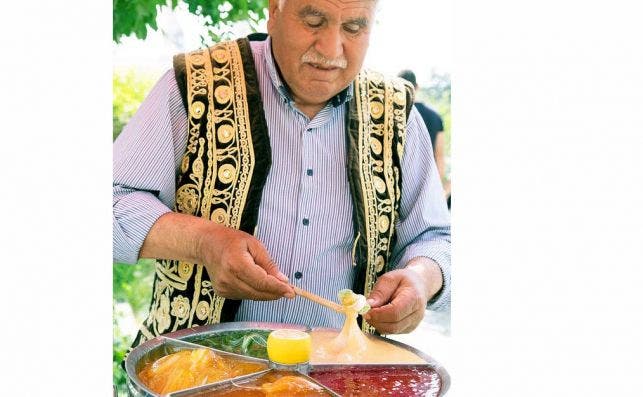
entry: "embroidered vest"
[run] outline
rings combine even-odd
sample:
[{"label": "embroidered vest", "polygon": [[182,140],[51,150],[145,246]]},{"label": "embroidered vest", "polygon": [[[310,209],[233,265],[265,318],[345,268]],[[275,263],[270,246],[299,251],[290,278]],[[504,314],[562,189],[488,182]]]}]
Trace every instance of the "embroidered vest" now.
[{"label": "embroidered vest", "polygon": [[[262,192],[271,163],[271,153],[266,122],[250,45],[247,39],[219,43],[209,48],[174,56],[175,75],[188,113],[188,142],[179,170],[174,211],[201,217],[252,234],[255,229]],[[407,118],[413,103],[413,89],[401,79],[387,80],[377,73],[364,71],[357,76],[346,119],[347,153],[347,168],[353,204],[354,231],[353,260],[355,275],[354,291],[368,296],[378,276],[387,271],[390,254],[395,242],[395,226],[400,201],[401,177],[400,165],[403,154]],[[158,260],[149,315],[142,325],[133,347],[160,334],[195,326],[232,321],[241,302],[216,296],[207,273],[202,265],[173,260]],[[372,334],[375,329],[364,321],[361,329]]]}]

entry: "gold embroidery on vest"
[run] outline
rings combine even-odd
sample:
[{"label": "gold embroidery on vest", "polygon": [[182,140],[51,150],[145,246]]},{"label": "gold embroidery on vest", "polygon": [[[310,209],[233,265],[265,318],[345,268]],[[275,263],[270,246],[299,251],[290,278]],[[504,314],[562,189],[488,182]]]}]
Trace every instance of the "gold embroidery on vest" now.
[{"label": "gold embroidery on vest", "polygon": [[[362,72],[358,77],[356,85],[356,99],[358,114],[358,159],[360,166],[360,181],[363,194],[366,242],[367,242],[367,262],[364,289],[364,295],[369,295],[375,283],[378,273],[382,272],[390,255],[392,238],[395,228],[396,212],[393,204],[400,202],[399,169],[394,165],[392,150],[397,150],[401,156],[403,143],[393,148],[395,130],[402,134],[406,127],[406,118],[405,114],[406,98],[403,85],[399,82],[393,83],[384,80],[380,74],[373,72]],[[375,331],[374,327],[364,321],[361,329],[371,334]]]},{"label": "gold embroidery on vest", "polygon": [[[395,92],[391,84],[384,84],[385,95],[384,97],[386,110],[384,123],[383,146],[383,175],[385,179],[386,187],[386,197],[383,201],[382,205],[378,205],[378,214],[380,223],[386,222],[389,225],[394,224],[393,213],[393,203],[395,200],[395,194],[397,186],[395,186],[393,155],[392,150],[393,146],[394,124],[396,121],[394,115],[393,98]],[[383,229],[378,227],[379,231],[387,237],[381,237],[379,250],[385,252],[388,258],[392,247],[388,244],[391,239],[394,229],[393,227]],[[384,258],[378,257],[376,261],[376,272],[382,272],[385,262]]]},{"label": "gold embroidery on vest", "polygon": [[357,235],[354,240],[353,244],[351,258],[352,256],[352,263],[353,267],[357,266],[356,251],[359,239],[361,235],[361,232],[358,232]]},{"label": "gold embroidery on vest", "polygon": [[[357,80],[356,89],[356,98],[358,114],[360,115],[358,126],[358,162],[360,165],[360,180],[364,201],[363,206],[365,213],[365,237],[367,245],[367,264],[364,294],[367,297],[372,287],[370,280],[375,276],[371,274],[373,270],[373,258],[372,253],[375,253],[376,237],[375,233],[371,226],[373,223],[371,219],[373,215],[371,209],[375,207],[375,194],[373,190],[374,185],[371,168],[372,166],[371,156],[369,152],[371,139],[370,135],[372,119],[366,116],[370,114],[370,109],[379,109],[379,106],[371,103],[372,101],[368,94],[368,79],[363,76],[359,76]],[[373,327],[364,321],[362,324],[362,329],[369,333]]]},{"label": "gold embroidery on vest", "polygon": [[200,301],[201,292],[201,288],[196,287],[203,282],[201,280],[203,270],[203,266],[199,265],[192,264],[192,268],[196,268],[195,278],[193,282],[194,286],[190,315],[188,319],[187,327],[191,327],[193,325],[193,321],[195,313],[201,307],[198,305],[206,304],[208,309],[208,310],[205,316],[197,316],[198,320],[207,321],[209,310],[210,305],[208,301]]},{"label": "gold embroidery on vest", "polygon": [[[188,140],[185,153],[180,165],[180,174],[177,184],[175,211],[205,218],[236,229],[240,228],[241,218],[247,198],[255,162],[242,59],[237,42],[223,42],[211,48],[185,54],[188,119]],[[153,300],[148,317],[141,328],[141,342],[160,334],[183,328],[219,322],[225,299],[216,295],[209,280],[205,279],[203,265],[171,260],[161,260],[156,262],[156,273]],[[189,284],[194,290],[191,297],[185,296],[179,291],[186,291]],[[201,131],[205,122],[205,134]]]}]

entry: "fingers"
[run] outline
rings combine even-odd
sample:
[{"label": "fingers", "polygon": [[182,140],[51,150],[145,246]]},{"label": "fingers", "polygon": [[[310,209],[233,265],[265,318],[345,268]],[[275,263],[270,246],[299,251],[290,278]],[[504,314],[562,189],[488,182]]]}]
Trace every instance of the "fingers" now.
[{"label": "fingers", "polygon": [[292,288],[287,282],[288,278],[280,272],[277,266],[261,243],[253,237],[245,233],[234,230],[224,230],[229,234],[227,246],[219,247],[221,254],[215,261],[206,265],[216,293],[223,297],[235,299],[272,300],[283,297],[294,298],[295,294]]},{"label": "fingers", "polygon": [[420,304],[420,300],[414,294],[407,290],[402,292],[389,303],[378,308],[372,309],[364,316],[364,319],[376,328],[379,332],[392,334],[409,332],[415,329],[424,316],[424,307]]},{"label": "fingers", "polygon": [[296,297],[294,291],[288,282],[288,277],[279,271],[277,264],[273,261],[268,252],[259,240],[252,238],[248,243],[248,251],[257,266],[247,268],[248,274],[250,276],[259,277],[257,288],[262,291],[273,291],[277,292],[282,296],[292,298]]},{"label": "fingers", "polygon": [[414,330],[422,320],[424,316],[424,311],[419,311],[419,310],[412,313],[408,316],[396,322],[384,322],[372,320],[368,322],[375,327],[377,331],[383,334],[391,334],[408,333]]},{"label": "fingers", "polygon": [[280,272],[277,265],[272,259],[267,251],[259,241],[251,238],[248,242],[248,251],[253,258],[255,263],[259,266],[264,269],[266,273],[273,276],[282,281],[286,283],[289,281],[287,276]]},{"label": "fingers", "polygon": [[391,300],[394,293],[397,289],[401,281],[401,277],[396,277],[395,271],[388,273],[381,276],[377,281],[373,289],[368,297],[367,302],[372,308],[377,308],[387,303]]},{"label": "fingers", "polygon": [[421,309],[422,309],[416,296],[415,296],[409,291],[403,291],[389,303],[383,306],[376,308],[372,308],[367,314],[368,318],[370,318],[380,322],[398,322],[409,316],[413,313]]},{"label": "fingers", "polygon": [[256,265],[252,257],[248,255],[243,262],[238,265],[240,266],[235,266],[233,271],[235,276],[241,281],[250,286],[259,294],[275,295],[273,299],[277,299],[283,296],[294,298],[295,294],[291,286],[275,277],[274,275],[268,274],[264,268]]},{"label": "fingers", "polygon": [[383,275],[376,283],[369,297],[372,309],[364,315],[364,319],[376,328],[380,333],[400,333],[409,332],[415,329],[424,316],[424,305],[420,288],[408,271],[393,271]]},{"label": "fingers", "polygon": [[233,283],[228,283],[224,280],[214,283],[213,286],[218,295],[231,299],[248,299],[265,301],[268,300],[273,300],[281,298],[282,296],[274,293],[261,291],[248,284],[244,281],[236,278]]}]

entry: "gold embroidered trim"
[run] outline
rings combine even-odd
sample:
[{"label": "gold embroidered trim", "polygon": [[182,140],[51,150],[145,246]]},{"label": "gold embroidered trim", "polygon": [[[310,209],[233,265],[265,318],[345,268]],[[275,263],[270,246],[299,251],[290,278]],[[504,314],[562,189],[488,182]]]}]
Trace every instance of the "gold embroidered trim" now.
[{"label": "gold embroidered trim", "polygon": [[352,250],[352,262],[354,268],[357,264],[356,255],[356,250],[361,233],[359,232],[358,231],[357,235],[354,240]]},{"label": "gold embroidered trim", "polygon": [[[400,197],[399,172],[393,161],[393,150],[397,150],[401,158],[403,142],[393,149],[395,131],[403,134],[406,127],[406,98],[403,83],[386,81],[380,73],[365,71],[358,76],[356,87],[356,99],[358,114],[358,160],[360,167],[360,180],[363,198],[367,262],[364,289],[364,295],[369,296],[379,273],[383,271],[390,256],[392,238],[395,229],[396,207]],[[364,320],[362,330],[371,334],[376,330]]]},{"label": "gold embroidered trim", "polygon": [[[208,49],[199,50],[185,55],[188,117],[188,140],[186,150],[180,166],[180,174],[177,184],[175,211],[205,218],[236,229],[240,227],[242,214],[246,203],[255,164],[244,70],[240,51],[237,43],[233,41],[220,43]],[[142,328],[143,339],[181,328],[220,322],[222,310],[225,299],[216,295],[202,265],[169,260],[157,261],[153,301],[149,315]],[[190,296],[184,296],[189,286],[194,289]]]}]

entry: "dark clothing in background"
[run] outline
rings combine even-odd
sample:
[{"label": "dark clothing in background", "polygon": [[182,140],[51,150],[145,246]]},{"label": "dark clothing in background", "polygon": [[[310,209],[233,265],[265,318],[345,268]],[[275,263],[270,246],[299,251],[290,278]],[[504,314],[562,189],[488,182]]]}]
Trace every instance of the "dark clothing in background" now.
[{"label": "dark clothing in background", "polygon": [[[429,133],[433,149],[435,150],[435,141],[438,133],[444,131],[442,119],[439,114],[430,108],[425,105],[421,102],[416,102],[415,105],[423,119]],[[450,211],[451,208],[451,194],[447,198],[447,206]]]},{"label": "dark clothing in background", "polygon": [[433,110],[420,102],[416,102],[415,105],[424,121],[427,127],[428,131],[430,135],[432,145],[435,149],[435,140],[438,132],[444,131],[443,123],[441,118],[438,113]]}]

